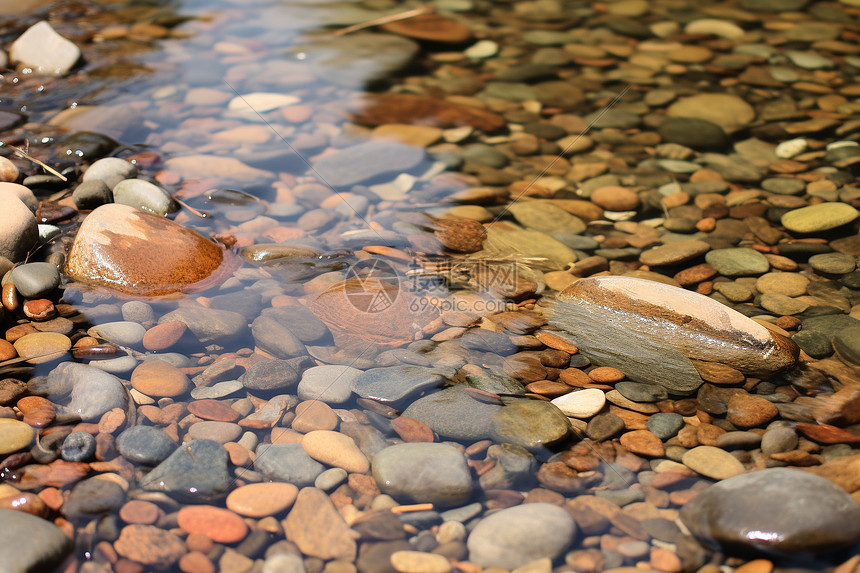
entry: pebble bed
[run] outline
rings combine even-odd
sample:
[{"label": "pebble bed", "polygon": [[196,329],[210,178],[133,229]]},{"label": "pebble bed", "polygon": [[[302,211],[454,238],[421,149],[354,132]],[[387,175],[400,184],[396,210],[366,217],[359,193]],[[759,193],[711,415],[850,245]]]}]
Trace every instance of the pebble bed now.
[{"label": "pebble bed", "polygon": [[379,0],[349,3],[221,2],[86,4],[34,2],[0,9],[0,313],[0,569],[5,573],[505,573],[739,573],[860,572],[860,185],[860,2],[792,0],[436,1],[425,5]]}]

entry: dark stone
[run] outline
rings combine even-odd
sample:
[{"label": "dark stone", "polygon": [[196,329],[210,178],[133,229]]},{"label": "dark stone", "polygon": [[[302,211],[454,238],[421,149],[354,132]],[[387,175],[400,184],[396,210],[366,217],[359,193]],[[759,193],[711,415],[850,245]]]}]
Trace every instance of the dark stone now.
[{"label": "dark stone", "polygon": [[230,484],[230,479],[228,470],[229,458],[228,454],[221,444],[212,440],[200,439],[187,442],[180,446],[167,458],[141,479],[140,483],[144,490],[161,491],[184,500],[193,501],[209,500],[218,498],[225,494]]}]

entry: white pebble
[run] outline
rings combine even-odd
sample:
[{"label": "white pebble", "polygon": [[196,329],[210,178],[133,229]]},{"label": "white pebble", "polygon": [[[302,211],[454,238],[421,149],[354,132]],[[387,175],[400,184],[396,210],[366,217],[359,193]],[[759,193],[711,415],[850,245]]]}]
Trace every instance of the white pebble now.
[{"label": "white pebble", "polygon": [[566,416],[576,418],[588,418],[593,416],[601,410],[606,402],[606,397],[602,390],[596,388],[584,389],[586,390],[575,391],[553,399],[552,403],[562,411]]},{"label": "white pebble", "polygon": [[805,138],[796,138],[779,143],[775,150],[776,156],[781,159],[790,159],[806,151],[809,146]]}]

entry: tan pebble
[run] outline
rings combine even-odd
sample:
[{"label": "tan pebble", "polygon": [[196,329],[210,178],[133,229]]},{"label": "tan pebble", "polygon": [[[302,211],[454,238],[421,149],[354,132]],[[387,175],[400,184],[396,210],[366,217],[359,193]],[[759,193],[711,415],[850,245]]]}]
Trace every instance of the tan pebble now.
[{"label": "tan pebble", "polygon": [[236,442],[228,442],[223,445],[229,456],[232,464],[239,467],[247,465],[253,461],[252,453],[247,448]]},{"label": "tan pebble", "polygon": [[256,518],[279,514],[289,508],[295,500],[299,490],[294,484],[275,482],[259,483],[242,486],[234,490],[227,496],[226,503],[227,508],[240,515]]},{"label": "tan pebble", "polygon": [[451,569],[451,564],[447,557],[441,555],[416,551],[397,551],[391,554],[390,561],[393,568],[399,573],[448,573]]},{"label": "tan pebble", "polygon": [[728,421],[740,427],[745,428],[761,426],[767,423],[776,417],[779,412],[775,404],[761,397],[744,394],[736,394],[729,399],[727,417]]},{"label": "tan pebble", "polygon": [[683,464],[700,474],[713,479],[720,480],[745,473],[744,465],[728,452],[717,447],[702,445],[685,452],[681,459]]},{"label": "tan pebble", "polygon": [[607,186],[596,189],[593,193],[590,198],[593,203],[605,209],[612,211],[626,211],[635,210],[640,204],[640,200],[637,194],[633,191],[627,188],[618,186]]},{"label": "tan pebble", "polygon": [[229,510],[205,505],[198,506],[185,506],[177,513],[177,524],[185,531],[189,533],[197,533],[205,535],[217,543],[234,543],[243,540],[248,532],[248,528],[244,521],[235,513]]},{"label": "tan pebble", "polygon": [[596,382],[603,383],[611,383],[618,382],[624,379],[625,377],[624,373],[617,369],[612,367],[597,367],[588,372],[589,377]]},{"label": "tan pebble", "polygon": [[662,442],[659,437],[647,430],[637,430],[625,433],[621,436],[620,441],[621,445],[633,453],[653,457],[660,457],[664,455],[665,451]]},{"label": "tan pebble", "polygon": [[424,423],[409,417],[399,416],[391,421],[391,425],[400,438],[407,442],[434,442],[434,432]]},{"label": "tan pebble", "polygon": [[305,435],[301,442],[303,448],[309,456],[325,464],[343,469],[351,473],[367,473],[371,467],[366,457],[351,438],[347,435],[332,431],[311,431]]},{"label": "tan pebble", "polygon": [[178,342],[187,329],[187,326],[182,321],[170,321],[154,326],[145,333],[142,342],[143,346],[148,350],[163,350],[169,348]]},{"label": "tan pebble", "polygon": [[185,544],[189,551],[196,551],[204,553],[209,553],[215,546],[213,541],[208,537],[201,534],[194,533],[189,535],[186,537]]},{"label": "tan pebble", "polygon": [[142,363],[135,368],[131,375],[130,381],[133,388],[150,397],[172,397],[181,395],[187,392],[191,385],[190,381],[184,373],[169,363],[159,360],[151,360]]},{"label": "tan pebble", "polygon": [[33,428],[29,425],[16,419],[0,418],[0,455],[12,453],[22,449],[30,447],[36,434]]},{"label": "tan pebble", "polygon": [[332,409],[328,405],[321,401],[315,400],[305,400],[297,405],[295,409],[296,415],[291,426],[296,432],[306,433],[317,430],[333,430],[337,427],[339,419]]},{"label": "tan pebble", "polygon": [[153,503],[142,500],[130,500],[121,507],[119,513],[119,518],[129,524],[139,524],[150,525],[156,523],[163,513],[158,506]]},{"label": "tan pebble", "polygon": [[730,385],[742,383],[745,378],[741,372],[727,365],[714,362],[709,362],[693,361],[694,366],[703,380],[716,384],[721,384]]},{"label": "tan pebble", "polygon": [[0,339],[0,362],[12,359],[17,357],[17,352],[12,344],[6,340]]},{"label": "tan pebble", "polygon": [[[25,335],[14,342],[14,348],[19,356],[26,359],[31,364],[40,364],[52,361],[65,355],[71,347],[71,340],[66,336],[60,333],[44,332],[39,332]],[[7,341],[9,336],[7,331]]]},{"label": "tan pebble", "polygon": [[191,552],[182,556],[178,564],[180,570],[184,573],[215,573],[216,569],[215,566],[209,558],[204,554],[200,552]]},{"label": "tan pebble", "polygon": [[114,408],[102,415],[98,423],[98,432],[104,434],[112,434],[124,426],[126,422],[126,412],[119,408]]}]

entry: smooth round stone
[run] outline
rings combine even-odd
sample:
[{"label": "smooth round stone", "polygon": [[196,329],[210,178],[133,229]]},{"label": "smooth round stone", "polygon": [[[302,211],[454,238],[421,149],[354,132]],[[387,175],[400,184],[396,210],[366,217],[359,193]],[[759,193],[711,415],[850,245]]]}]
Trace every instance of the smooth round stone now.
[{"label": "smooth round stone", "polygon": [[684,465],[702,475],[717,480],[722,480],[745,473],[744,465],[728,452],[719,448],[711,446],[697,446],[683,454],[681,461]]},{"label": "smooth round stone", "polygon": [[222,496],[231,484],[230,475],[228,471],[229,455],[222,445],[213,440],[191,440],[181,445],[166,459],[140,480],[141,487],[146,490],[163,492],[187,500],[207,500]]},{"label": "smooth round stone", "polygon": [[702,119],[713,123],[724,129],[736,128],[750,123],[755,117],[755,111],[746,101],[739,97],[734,95],[718,93],[703,93],[679,99],[669,107],[666,112],[669,117],[686,117]]},{"label": "smooth round stone", "polygon": [[0,190],[0,203],[4,204],[0,214],[0,255],[13,262],[18,262],[23,260],[32,246],[37,242],[39,234],[38,225],[32,211],[20,199],[14,192],[7,190]]},{"label": "smooth round stone", "polygon": [[489,438],[493,417],[501,406],[479,401],[473,397],[460,386],[453,386],[418,399],[405,409],[402,416],[417,420],[427,426],[440,436],[457,440],[474,441]]},{"label": "smooth round stone", "polygon": [[716,446],[722,449],[728,450],[743,449],[754,449],[760,446],[763,437],[753,432],[741,431],[730,431],[718,436],[716,440]]},{"label": "smooth round stone", "polygon": [[127,429],[120,433],[116,441],[117,448],[122,455],[131,462],[149,465],[157,465],[169,457],[178,446],[163,429],[150,426],[138,425]]},{"label": "smooth round stone", "polygon": [[113,189],[114,203],[125,205],[163,217],[177,210],[176,204],[167,192],[157,185],[141,179],[128,179],[118,182]]},{"label": "smooth round stone", "polygon": [[856,258],[850,255],[841,253],[821,253],[810,257],[808,261],[811,267],[815,270],[821,273],[834,275],[838,275],[850,273],[854,271],[856,267]]},{"label": "smooth round stone", "polygon": [[362,374],[361,370],[345,365],[323,365],[310,368],[303,372],[296,391],[301,400],[317,400],[332,405],[341,404],[348,401],[352,395],[352,387],[358,377]]},{"label": "smooth round stone", "polygon": [[88,460],[95,454],[96,448],[96,441],[93,435],[87,432],[72,432],[64,440],[61,450],[61,456],[65,461],[72,462],[83,462]]},{"label": "smooth round stone", "polygon": [[9,454],[25,448],[29,448],[35,437],[35,430],[29,425],[25,423],[14,419],[6,418],[0,418],[0,455]]},{"label": "smooth round stone", "polygon": [[665,244],[643,252],[639,258],[640,262],[652,266],[672,265],[685,263],[706,253],[710,248],[709,244],[702,241],[694,240],[685,240]]},{"label": "smooth round stone", "polygon": [[262,315],[253,321],[251,328],[255,344],[270,354],[280,359],[287,359],[304,355],[307,353],[304,345],[293,333],[289,328],[273,317]]},{"label": "smooth round stone", "polygon": [[198,534],[206,536],[216,543],[235,543],[245,538],[248,533],[248,527],[240,516],[230,510],[206,505],[193,506],[195,505],[181,507],[177,515],[178,526],[190,534]]},{"label": "smooth round stone", "polygon": [[706,262],[716,269],[720,275],[731,277],[738,276],[757,275],[765,273],[769,270],[770,264],[763,254],[749,248],[728,248],[712,250],[705,255]]},{"label": "smooth round stone", "polygon": [[467,503],[473,491],[472,477],[463,454],[455,448],[449,445],[436,443],[405,443],[388,446],[375,454],[372,463],[372,474],[380,491],[406,503],[423,503],[428,502],[441,507],[452,507]]},{"label": "smooth round stone", "polygon": [[142,323],[155,321],[155,315],[153,307],[149,304],[142,301],[133,300],[127,302],[122,305],[121,310],[123,320],[131,322]]},{"label": "smooth round stone", "polygon": [[548,446],[566,439],[570,431],[570,423],[565,415],[552,403],[538,400],[518,399],[509,399],[505,404],[494,416],[491,431],[491,438],[498,443],[509,443],[522,446],[528,449],[536,449]]},{"label": "smooth round stone", "polygon": [[695,149],[722,149],[731,145],[731,140],[722,128],[715,123],[701,118],[685,117],[668,117],[658,126],[657,131],[664,142],[674,143]]},{"label": "smooth round stone", "polygon": [[397,551],[392,554],[390,558],[391,566],[399,573],[448,573],[452,568],[450,561],[446,556],[418,551]]},{"label": "smooth round stone", "polygon": [[38,332],[25,335],[17,340],[13,345],[19,357],[24,358],[31,364],[39,364],[49,362],[65,355],[71,349],[71,340],[63,334],[50,332]]},{"label": "smooth round stone", "polygon": [[356,378],[352,390],[361,397],[386,403],[391,402],[398,402],[408,397],[442,385],[445,381],[445,377],[431,368],[407,365],[369,369]]},{"label": "smooth round stone", "polygon": [[114,543],[114,547],[119,555],[132,561],[145,565],[150,565],[160,570],[167,569],[188,552],[185,543],[181,538],[167,530],[150,525],[132,524],[123,528],[118,538]]},{"label": "smooth round stone", "polygon": [[602,390],[595,388],[591,388],[568,393],[550,401],[565,415],[573,418],[584,419],[592,417],[602,410],[606,402],[605,394]]},{"label": "smooth round stone", "polygon": [[79,210],[90,210],[113,201],[113,196],[110,187],[103,181],[99,180],[83,181],[73,191],[72,198],[75,205]]},{"label": "smooth round stone", "polygon": [[[29,187],[10,181],[3,181],[0,176],[0,193],[8,191],[17,196],[19,200],[25,204],[31,212],[35,214],[39,206],[39,201]],[[17,167],[4,157],[0,163],[0,172],[4,171],[5,167],[11,164],[11,168],[17,172]]]},{"label": "smooth round stone", "polygon": [[193,439],[208,439],[223,444],[237,441],[243,432],[242,427],[235,423],[215,421],[194,422],[188,429],[187,434]]},{"label": "smooth round stone", "polygon": [[615,414],[608,413],[597,415],[589,421],[585,431],[588,437],[595,441],[600,442],[604,441],[616,436],[625,430],[626,426],[624,420]]},{"label": "smooth round stone", "polygon": [[814,233],[832,229],[854,221],[860,214],[857,209],[845,203],[835,202],[825,202],[789,211],[781,217],[781,223],[787,230],[797,233]]},{"label": "smooth round stone", "polygon": [[3,565],[4,573],[31,573],[39,571],[53,571],[73,548],[73,542],[60,528],[48,521],[21,511],[0,508],[0,527],[3,531],[3,541],[0,545],[0,561]]},{"label": "smooth round stone", "polygon": [[273,391],[290,388],[295,385],[299,377],[293,365],[283,360],[266,360],[253,363],[240,378],[242,385],[250,390],[267,391]]},{"label": "smooth round stone", "polygon": [[226,498],[226,507],[237,514],[254,518],[259,518],[282,513],[292,505],[298,494],[298,489],[294,484],[274,482],[263,482],[250,484],[236,488]]},{"label": "smooth round stone", "polygon": [[656,413],[649,417],[647,426],[648,430],[662,440],[666,440],[676,435],[684,425],[684,421],[682,416],[676,413]]},{"label": "smooth round stone", "polygon": [[802,193],[806,188],[806,184],[802,179],[786,178],[771,178],[763,180],[761,185],[764,190],[781,195],[796,195]]},{"label": "smooth round stone", "polygon": [[508,210],[522,226],[547,233],[562,232],[577,234],[584,232],[586,228],[585,223],[580,219],[548,201],[529,201],[511,204]]},{"label": "smooth round stone", "polygon": [[518,349],[508,336],[503,333],[478,328],[469,330],[460,337],[460,342],[463,347],[471,350],[475,350],[483,352],[490,352],[502,356],[506,356],[515,352]]},{"label": "smooth round stone", "polygon": [[[773,554],[820,554],[848,546],[860,540],[860,507],[846,492],[829,480],[805,471],[786,468],[770,468],[730,478],[711,486],[682,507],[679,517],[697,538],[711,546],[729,552],[747,552],[755,550]],[[802,492],[815,492],[815,496],[803,496]],[[774,520],[773,515],[781,515],[780,519]]]},{"label": "smooth round stone", "polygon": [[104,338],[109,341],[122,346],[139,346],[147,330],[139,323],[126,321],[118,321],[100,324],[89,329],[87,333],[91,336]]},{"label": "smooth round stone", "polygon": [[802,301],[780,294],[763,294],[760,300],[760,304],[762,308],[777,315],[784,316],[789,316],[801,313],[808,309],[810,305]]},{"label": "smooth round stone", "polygon": [[[211,276],[221,265],[224,255],[220,247],[193,230],[161,217],[155,216],[124,205],[106,204],[91,212],[79,228],[65,266],[66,275],[77,281],[118,290],[132,295],[157,296],[178,292]],[[241,326],[246,329],[244,318]]]},{"label": "smooth round stone", "polygon": [[150,360],[142,363],[136,367],[132,373],[130,380],[132,387],[145,395],[153,397],[172,397],[185,394],[191,386],[191,382],[183,372],[169,363],[158,360]]},{"label": "smooth round stone", "polygon": [[67,517],[80,516],[91,516],[111,511],[122,505],[126,497],[125,492],[121,486],[116,482],[96,477],[78,482],[73,488],[67,501],[63,506],[63,512]]},{"label": "smooth round stone", "polygon": [[348,475],[347,471],[339,467],[335,467],[324,471],[317,477],[313,486],[324,491],[331,491],[333,490],[348,479]]},{"label": "smooth round stone", "polygon": [[628,382],[619,382],[615,384],[614,388],[624,397],[634,402],[645,403],[657,402],[668,398],[668,391],[660,385],[626,381]]},{"label": "smooth round stone", "polygon": [[128,395],[124,385],[116,376],[87,365],[70,362],[65,362],[54,368],[48,376],[47,383],[49,397],[71,393],[70,398],[64,409],[66,412],[79,415],[84,421],[98,420],[105,413],[115,408],[125,410],[128,404]]},{"label": "smooth round stone", "polygon": [[795,429],[787,426],[779,426],[767,430],[761,438],[761,447],[762,453],[768,455],[792,451],[798,446],[799,439]]},{"label": "smooth round stone", "polygon": [[132,179],[137,177],[138,171],[136,166],[130,162],[121,158],[113,157],[106,157],[93,162],[90,166],[84,173],[81,180],[85,182],[92,181],[102,181],[110,183],[126,179]]},{"label": "smooth round stone", "polygon": [[19,294],[24,298],[33,299],[41,298],[51,293],[60,284],[60,275],[56,266],[45,262],[36,262],[34,263],[27,263],[14,268],[9,276],[9,280],[14,283]]},{"label": "smooth round stone", "polygon": [[142,344],[145,349],[152,351],[164,350],[171,347],[178,342],[187,330],[187,326],[183,323],[179,321],[171,321],[160,324],[158,324],[147,330],[142,339]]},{"label": "smooth round stone", "polygon": [[560,507],[547,503],[529,503],[501,510],[485,517],[474,527],[467,540],[469,555],[469,561],[485,568],[499,568],[511,571],[539,559],[546,558],[553,560],[562,554],[572,543],[577,533],[576,523],[569,513]]},{"label": "smooth round stone", "polygon": [[833,348],[838,352],[840,357],[849,362],[856,365],[860,363],[860,327],[855,326],[842,329],[835,334],[832,339]]},{"label": "smooth round stone", "polygon": [[268,478],[277,481],[290,483],[300,487],[312,486],[319,474],[326,470],[324,466],[309,456],[300,444],[288,443],[284,444],[263,444],[257,447],[254,468]]},{"label": "smooth round stone", "polygon": [[334,431],[317,430],[309,432],[302,438],[301,445],[309,456],[318,461],[330,466],[342,468],[348,472],[364,474],[370,469],[370,463],[351,437]]},{"label": "smooth round stone", "polygon": [[241,382],[237,380],[231,380],[220,382],[208,387],[200,387],[192,389],[190,393],[191,398],[195,400],[218,399],[232,395],[243,390],[243,386]]},{"label": "smooth round stone", "polygon": [[138,363],[137,359],[130,355],[127,355],[116,358],[91,361],[90,365],[94,368],[113,374],[124,374],[130,372],[136,367]]},{"label": "smooth round stone", "polygon": [[791,297],[801,296],[807,293],[807,289],[810,283],[809,279],[802,275],[794,273],[782,272],[772,272],[762,275],[756,282],[756,288],[760,293],[779,294]]},{"label": "smooth round stone", "polygon": [[727,405],[727,420],[733,424],[740,427],[747,428],[764,425],[776,417],[779,413],[776,405],[764,398],[758,396],[739,393],[731,396]]}]

